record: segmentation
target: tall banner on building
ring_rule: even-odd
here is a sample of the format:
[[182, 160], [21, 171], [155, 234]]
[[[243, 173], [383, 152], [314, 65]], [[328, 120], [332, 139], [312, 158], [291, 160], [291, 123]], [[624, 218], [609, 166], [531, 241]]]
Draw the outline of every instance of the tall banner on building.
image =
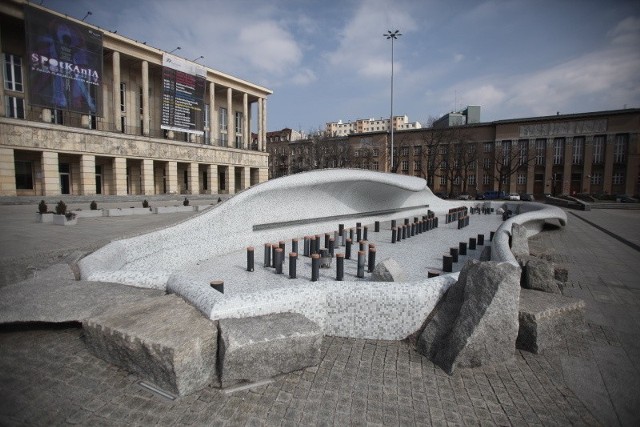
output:
[[103, 33], [92, 28], [73, 22], [67, 19], [26, 5], [25, 11], [29, 89], [29, 104], [47, 108], [74, 111], [82, 114], [102, 116], [103, 50]]
[[202, 135], [204, 127], [203, 121], [204, 99], [206, 80], [206, 68], [194, 63], [172, 55], [163, 54], [163, 89], [161, 129], [178, 131]]

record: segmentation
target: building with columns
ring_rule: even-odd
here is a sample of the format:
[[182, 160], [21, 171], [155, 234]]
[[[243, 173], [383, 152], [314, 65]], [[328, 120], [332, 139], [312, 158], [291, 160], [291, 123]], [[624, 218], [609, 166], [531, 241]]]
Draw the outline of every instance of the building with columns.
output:
[[[166, 52], [110, 31], [106, 31], [23, 0], [3, 0], [0, 4], [0, 48], [2, 55], [0, 101], [0, 196], [54, 196], [63, 194], [82, 195], [104, 194], [108, 195], [201, 194], [234, 193], [268, 179], [268, 155], [266, 151], [267, 98], [272, 92], [266, 88], [171, 55]], [[100, 71], [82, 68], [75, 71], [96, 79], [100, 83], [68, 88], [69, 105], [83, 96], [96, 100], [97, 106], [88, 101], [90, 108], [52, 108], [46, 104], [56, 97], [46, 98], [47, 91], [57, 91], [55, 75], [48, 88], [33, 78], [34, 51], [28, 52], [30, 32], [47, 30], [30, 27], [25, 18], [28, 14], [47, 17], [62, 23], [57, 32], [81, 29], [101, 40]], [[187, 116], [178, 118], [179, 100], [171, 104], [171, 115], [167, 111], [167, 82], [171, 82], [175, 94], [185, 88], [179, 84], [196, 84], [189, 95], [195, 95], [185, 109]], [[185, 73], [187, 80], [168, 80], [165, 61], [174, 58], [199, 71], [198, 79]], [[46, 66], [75, 67], [49, 58]], [[77, 62], [83, 59], [76, 55], [72, 59]], [[73, 80], [66, 80], [66, 84], [76, 85]], [[34, 57], [44, 62], [47, 57]]]
[[424, 177], [434, 192], [456, 195], [467, 193], [473, 196], [483, 192], [500, 190], [509, 193], [530, 193], [537, 196], [581, 193], [637, 196], [640, 192], [640, 108], [512, 119], [459, 125], [447, 125], [442, 122], [436, 127], [395, 131], [394, 143], [394, 168], [390, 167], [390, 136], [388, 132], [369, 132], [337, 137], [327, 137], [321, 140], [269, 143], [270, 161], [270, 176], [275, 177], [310, 169], [341, 167], [361, 168]]

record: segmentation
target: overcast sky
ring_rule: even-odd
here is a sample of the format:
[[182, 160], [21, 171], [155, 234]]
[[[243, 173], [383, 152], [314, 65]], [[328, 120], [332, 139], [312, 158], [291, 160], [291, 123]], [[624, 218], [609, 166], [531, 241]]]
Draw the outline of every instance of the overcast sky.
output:
[[389, 117], [390, 107], [391, 42], [382, 36], [388, 30], [400, 30], [402, 36], [394, 43], [394, 115], [406, 114], [411, 121], [420, 121], [471, 105], [482, 106], [481, 121], [545, 115], [640, 107], [640, 0], [524, 0], [520, 1], [424, 0], [115, 0], [43, 0], [43, 6], [80, 19], [89, 11], [93, 12], [85, 21], [169, 52], [179, 45], [182, 49], [174, 53], [191, 60], [203, 54], [203, 65], [267, 87], [274, 92], [268, 101], [268, 130], [288, 127], [305, 132], [322, 128], [327, 121]]

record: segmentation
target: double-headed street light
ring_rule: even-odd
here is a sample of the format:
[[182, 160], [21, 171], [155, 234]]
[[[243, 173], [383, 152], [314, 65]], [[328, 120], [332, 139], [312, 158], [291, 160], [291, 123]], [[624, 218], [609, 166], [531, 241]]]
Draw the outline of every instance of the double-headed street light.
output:
[[398, 37], [402, 35], [398, 30], [393, 31], [389, 30], [383, 36], [391, 40], [391, 90], [390, 113], [391, 142], [391, 160], [390, 169], [393, 173], [394, 159], [394, 136], [393, 113], [393, 92], [394, 70], [394, 42]]

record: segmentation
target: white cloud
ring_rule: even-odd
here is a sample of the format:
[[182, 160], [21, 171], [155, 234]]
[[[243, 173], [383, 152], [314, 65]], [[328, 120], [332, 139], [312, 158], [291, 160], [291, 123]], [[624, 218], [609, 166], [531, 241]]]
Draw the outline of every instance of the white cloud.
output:
[[297, 66], [300, 62], [302, 58], [302, 53], [291, 34], [287, 32], [275, 23], [276, 22], [258, 22], [240, 29], [237, 41], [236, 51], [241, 53], [243, 58], [255, 67], [276, 74], [281, 74], [292, 67]]
[[307, 68], [300, 69], [291, 79], [289, 82], [297, 86], [304, 86], [314, 82], [317, 80], [317, 77], [313, 71]]

